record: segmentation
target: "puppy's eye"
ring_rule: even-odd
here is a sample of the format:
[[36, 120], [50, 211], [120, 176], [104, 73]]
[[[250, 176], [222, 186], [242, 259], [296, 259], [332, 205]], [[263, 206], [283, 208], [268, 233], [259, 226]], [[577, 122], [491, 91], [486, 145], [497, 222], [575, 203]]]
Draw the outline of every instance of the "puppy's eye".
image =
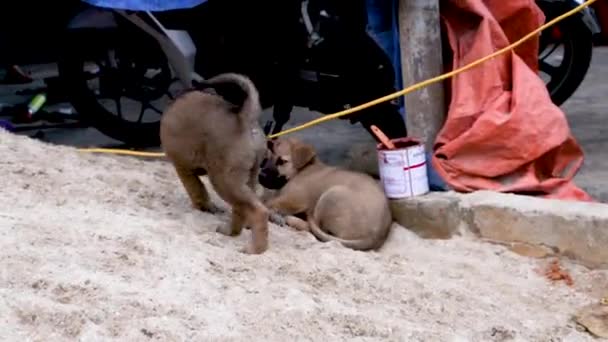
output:
[[286, 161], [283, 158], [279, 157], [276, 162], [276, 165], [279, 166], [284, 165]]

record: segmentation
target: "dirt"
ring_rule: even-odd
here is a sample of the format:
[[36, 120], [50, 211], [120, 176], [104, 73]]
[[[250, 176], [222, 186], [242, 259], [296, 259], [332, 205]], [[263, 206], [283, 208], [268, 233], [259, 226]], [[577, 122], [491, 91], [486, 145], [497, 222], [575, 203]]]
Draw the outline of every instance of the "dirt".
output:
[[[608, 271], [591, 271], [564, 261], [560, 264], [573, 276], [574, 287], [549, 281], [535, 270], [546, 267], [550, 260], [525, 258], [500, 247], [461, 237], [443, 241], [423, 240], [396, 224], [388, 242], [380, 252], [354, 252], [333, 243], [320, 243], [309, 235], [272, 225], [270, 234], [271, 248], [259, 257], [237, 252], [249, 239], [249, 230], [236, 239], [214, 233], [216, 227], [228, 219], [227, 214], [217, 216], [193, 210], [171, 167], [166, 162], [84, 154], [72, 148], [51, 145], [0, 131], [0, 188], [0, 327], [0, 341], [72, 341], [76, 340], [169, 341], [343, 341], [548, 341], [553, 340], [592, 341], [590, 334], [577, 330], [571, 315], [607, 294]], [[224, 205], [214, 194], [215, 203]]]

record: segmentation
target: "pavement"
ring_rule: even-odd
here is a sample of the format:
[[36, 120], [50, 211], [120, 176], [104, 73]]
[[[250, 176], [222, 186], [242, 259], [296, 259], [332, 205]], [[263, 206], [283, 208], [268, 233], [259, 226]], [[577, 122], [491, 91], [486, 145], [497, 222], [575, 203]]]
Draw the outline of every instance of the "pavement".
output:
[[543, 258], [554, 256], [563, 256], [589, 267], [608, 269], [608, 205], [601, 203], [594, 203], [575, 201], [551, 200], [537, 197], [482, 191], [466, 194], [450, 192], [433, 192], [420, 196], [391, 201], [391, 210], [395, 221], [425, 239], [448, 239], [454, 236], [476, 236], [486, 241], [507, 246], [514, 252], [528, 257]]
[[[602, 82], [608, 74], [608, 48], [596, 48], [591, 67], [584, 82], [573, 96], [562, 107], [571, 127], [573, 134], [583, 147], [586, 156], [584, 165], [575, 178], [577, 184], [587, 191], [597, 200], [608, 203], [608, 160], [606, 152], [608, 148], [608, 83]], [[373, 141], [363, 129], [344, 120], [334, 120], [295, 134], [310, 141], [319, 149], [320, 157], [330, 164], [347, 165], [351, 162], [349, 155], [353, 145], [368, 143]], [[43, 140], [53, 143], [82, 147], [115, 145], [119, 143], [90, 128], [71, 128], [69, 129], [53, 129], [45, 130]], [[292, 114], [291, 126], [317, 117], [320, 115], [298, 107]], [[10, 104], [25, 98], [13, 95], [15, 87], [0, 86], [0, 104]], [[34, 74], [49, 73], [49, 67], [43, 68], [37, 67]], [[265, 111], [264, 118], [270, 117], [270, 111]], [[37, 132], [33, 131], [22, 133], [32, 135]]]
[[597, 200], [608, 203], [608, 84], [605, 80], [608, 75], [608, 47], [595, 48], [592, 64], [584, 82], [570, 99], [561, 106], [565, 113], [574, 136], [582, 146], [585, 154], [585, 163], [575, 178], [575, 182]]

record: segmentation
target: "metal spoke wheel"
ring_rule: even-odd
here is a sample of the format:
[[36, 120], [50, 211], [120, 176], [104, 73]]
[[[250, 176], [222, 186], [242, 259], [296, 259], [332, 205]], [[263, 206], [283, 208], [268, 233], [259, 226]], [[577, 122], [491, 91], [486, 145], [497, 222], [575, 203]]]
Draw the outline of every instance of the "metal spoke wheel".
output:
[[184, 87], [173, 75], [163, 51], [153, 39], [136, 30], [83, 30], [74, 31], [68, 34], [69, 39], [64, 49], [65, 53], [59, 64], [59, 72], [71, 103], [82, 117], [91, 125], [106, 135], [128, 145], [142, 147], [159, 145], [159, 127], [161, 115], [165, 108]]

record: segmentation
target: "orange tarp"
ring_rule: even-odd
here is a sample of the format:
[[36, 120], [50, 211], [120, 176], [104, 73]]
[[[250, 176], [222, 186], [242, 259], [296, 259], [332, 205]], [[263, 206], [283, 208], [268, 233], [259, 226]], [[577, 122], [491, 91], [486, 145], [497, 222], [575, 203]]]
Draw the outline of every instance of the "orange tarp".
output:
[[[451, 97], [447, 119], [437, 138], [434, 150], [433, 165], [445, 181], [456, 190], [466, 192], [485, 189], [543, 196], [553, 198], [591, 201], [591, 197], [573, 183], [572, 179], [583, 163], [583, 152], [571, 134], [564, 113], [552, 103], [545, 85], [537, 72], [538, 40], [532, 39], [514, 52], [507, 53], [453, 78], [450, 85]], [[544, 23], [544, 16], [533, 0], [447, 0], [441, 2], [441, 13], [453, 55], [453, 68], [461, 67], [510, 44]]]

